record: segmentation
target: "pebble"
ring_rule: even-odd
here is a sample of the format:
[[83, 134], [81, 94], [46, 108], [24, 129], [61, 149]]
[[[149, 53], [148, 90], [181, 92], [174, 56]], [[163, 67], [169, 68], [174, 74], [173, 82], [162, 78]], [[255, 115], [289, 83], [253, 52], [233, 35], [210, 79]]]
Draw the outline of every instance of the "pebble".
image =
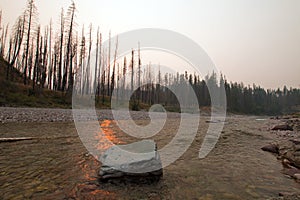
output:
[[294, 174], [294, 176], [293, 176], [296, 180], [300, 180], [300, 174]]

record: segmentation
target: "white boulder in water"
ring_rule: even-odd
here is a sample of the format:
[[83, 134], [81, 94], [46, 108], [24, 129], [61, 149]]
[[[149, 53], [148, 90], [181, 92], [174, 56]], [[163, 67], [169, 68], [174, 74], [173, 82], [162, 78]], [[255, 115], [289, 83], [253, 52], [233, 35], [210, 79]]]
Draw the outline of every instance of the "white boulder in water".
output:
[[162, 164], [158, 153], [156, 149], [156, 143], [152, 140], [145, 140], [133, 143], [125, 145], [115, 145], [105, 151], [99, 160], [103, 163], [99, 173], [100, 177], [100, 180], [105, 180], [119, 178], [134, 178], [145, 177], [156, 180], [162, 176]]

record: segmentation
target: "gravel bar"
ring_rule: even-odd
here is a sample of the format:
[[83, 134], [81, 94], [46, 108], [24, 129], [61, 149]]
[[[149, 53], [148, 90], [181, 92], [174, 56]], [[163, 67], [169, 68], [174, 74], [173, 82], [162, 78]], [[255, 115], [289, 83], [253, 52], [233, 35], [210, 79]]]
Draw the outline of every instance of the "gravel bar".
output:
[[[30, 122], [70, 122], [74, 121], [73, 116], [72, 109], [64, 109], [42, 108], [22, 108], [4, 107], [0, 107], [0, 123], [6, 123], [15, 122], [19, 123]], [[96, 110], [98, 120], [111, 120], [115, 119], [111, 111], [112, 110]], [[149, 119], [149, 114], [145, 111], [131, 111], [130, 114], [133, 120], [142, 120]], [[96, 118], [90, 115], [85, 111], [78, 111], [80, 113], [76, 115], [80, 118], [84, 120], [92, 120]], [[180, 118], [180, 113], [171, 113], [167, 112], [168, 118]], [[129, 119], [129, 117], [125, 114], [118, 115], [118, 119]], [[155, 118], [165, 117], [165, 114], [163, 113], [156, 113]]]

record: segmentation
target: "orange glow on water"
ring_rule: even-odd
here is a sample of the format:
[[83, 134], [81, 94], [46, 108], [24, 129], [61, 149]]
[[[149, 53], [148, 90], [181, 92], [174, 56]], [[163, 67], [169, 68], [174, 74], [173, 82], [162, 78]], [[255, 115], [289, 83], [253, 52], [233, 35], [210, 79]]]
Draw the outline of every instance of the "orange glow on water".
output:
[[110, 196], [113, 194], [111, 192], [103, 190], [97, 189], [93, 191], [89, 194], [96, 195], [106, 196]]
[[96, 177], [92, 177], [91, 170], [90, 170], [88, 165], [87, 164], [83, 164], [81, 167], [82, 170], [84, 175], [84, 179], [88, 181], [92, 181], [96, 180]]
[[[98, 142], [97, 145], [97, 149], [99, 150], [103, 150], [107, 149], [116, 144], [121, 144], [123, 143], [116, 135], [113, 129], [114, 121], [112, 120], [105, 120], [101, 123], [100, 127], [101, 125], [102, 132], [103, 134], [99, 131], [95, 137], [95, 138]], [[111, 143], [107, 142], [102, 138], [104, 137], [110, 141], [111, 141]]]
[[97, 185], [95, 184], [77, 184], [72, 190], [69, 196], [70, 197], [74, 199], [115, 199], [116, 194], [113, 192], [105, 190], [99, 189]]
[[[100, 164], [98, 161], [92, 157], [86, 157], [82, 160], [78, 164], [82, 172], [82, 178], [84, 183], [76, 184], [75, 188], [71, 192], [71, 197], [74, 197], [76, 199], [81, 199], [82, 196], [86, 199], [115, 199], [116, 194], [114, 192], [101, 189], [95, 182], [97, 182], [97, 175]], [[100, 123], [101, 131], [98, 131], [95, 135], [95, 144], [97, 149], [102, 151], [107, 149], [115, 144], [119, 144], [123, 143], [116, 135], [117, 130], [115, 128], [115, 124], [113, 120], [105, 120]], [[107, 141], [106, 140], [112, 141], [111, 143]]]

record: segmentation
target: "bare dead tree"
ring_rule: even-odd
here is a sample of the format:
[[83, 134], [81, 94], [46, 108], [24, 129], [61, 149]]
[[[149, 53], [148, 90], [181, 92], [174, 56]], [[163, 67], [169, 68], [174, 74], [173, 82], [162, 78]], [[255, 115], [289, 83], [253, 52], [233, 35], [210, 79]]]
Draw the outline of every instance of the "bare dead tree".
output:
[[48, 27], [46, 27], [44, 35], [44, 39], [43, 52], [41, 51], [42, 60], [41, 65], [41, 69], [40, 74], [41, 72], [41, 78], [40, 83], [42, 88], [44, 88], [46, 82], [47, 74], [48, 57]]
[[19, 55], [21, 47], [23, 40], [24, 33], [25, 29], [25, 15], [23, 15], [18, 18], [17, 22], [14, 27], [13, 32], [13, 50], [11, 56], [10, 54], [10, 59], [8, 59], [9, 62], [11, 66], [14, 66], [16, 60]]
[[59, 55], [59, 42], [60, 41], [56, 40], [54, 46], [54, 51], [53, 55], [54, 53], [53, 64], [53, 88], [54, 90], [58, 90], [57, 74], [57, 67]]
[[26, 43], [25, 56], [24, 79], [24, 83], [26, 86], [27, 82], [27, 78], [28, 64], [28, 60], [30, 45], [31, 35], [31, 31], [34, 25], [34, 23], [33, 23], [37, 13], [37, 9], [35, 5], [35, 1], [33, 0], [28, 0], [27, 7], [25, 11], [25, 14], [28, 20], [27, 23], [27, 34]]
[[69, 23], [67, 36], [66, 53], [65, 67], [63, 79], [62, 91], [64, 91], [67, 87], [67, 80], [68, 70], [69, 72], [69, 83], [71, 77], [73, 79], [71, 66], [72, 66], [71, 62], [72, 52], [72, 35], [74, 26], [75, 8], [76, 10], [75, 4], [73, 1], [72, 3], [68, 10], [68, 15], [67, 22]]
[[117, 36], [116, 43], [114, 57], [113, 69], [112, 73], [111, 82], [111, 86], [110, 94], [109, 96], [111, 101], [112, 94], [115, 86], [115, 76], [116, 66], [116, 62], [118, 47], [118, 38]]
[[100, 97], [101, 85], [100, 87], [101, 83], [101, 78], [102, 62], [102, 35], [100, 32], [99, 49], [99, 59], [98, 74], [98, 84], [97, 88], [98, 98]]
[[123, 71], [121, 72], [123, 72], [123, 76], [122, 89], [122, 101], [124, 101], [125, 97], [126, 82], [127, 65], [126, 57], [124, 57]]
[[90, 27], [89, 34], [89, 44], [88, 51], [87, 66], [85, 76], [85, 82], [86, 82], [84, 90], [86, 95], [87, 94], [89, 93], [91, 88], [90, 87], [91, 82], [90, 81], [90, 68], [91, 70], [90, 66], [91, 56], [92, 40], [92, 24], [90, 24], [89, 29]]
[[100, 38], [99, 33], [99, 28], [98, 26], [97, 32], [96, 47], [96, 59], [95, 63], [94, 76], [94, 80], [93, 89], [96, 95], [97, 91], [96, 85], [97, 83], [97, 77], [98, 67], [99, 51], [99, 42]]
[[161, 88], [160, 85], [161, 87], [161, 77], [162, 79], [161, 74], [160, 66], [159, 64], [158, 78], [157, 76], [158, 84], [156, 86], [156, 91], [157, 99], [157, 103], [160, 103], [161, 98], [160, 100], [161, 90], [160, 92]]
[[[73, 91], [74, 81], [74, 75], [73, 68], [74, 68], [76, 69], [76, 73], [77, 71], [77, 56], [78, 40], [78, 35], [77, 33], [76, 38], [75, 43], [74, 43], [72, 47], [73, 47], [72, 49], [70, 61], [69, 78], [68, 93], [71, 94], [72, 89]], [[74, 67], [73, 66], [73, 59], [74, 61]]]
[[53, 72], [53, 68], [52, 51], [52, 19], [50, 20], [49, 29], [49, 42], [48, 47], [49, 45], [48, 53], [49, 51], [48, 56], [48, 70], [47, 68], [48, 76], [48, 89], [52, 89]]
[[138, 86], [137, 95], [138, 105], [141, 97], [141, 63], [140, 48], [140, 43], [138, 43]]
[[83, 94], [83, 90], [85, 87], [85, 64], [86, 48], [86, 42], [84, 32], [84, 27], [83, 25], [82, 32], [81, 45], [79, 62], [80, 74], [79, 81], [80, 79], [80, 87], [79, 89], [81, 94]]
[[[9, 44], [8, 57], [7, 55], [8, 59], [9, 61], [10, 59], [10, 58], [12, 50], [12, 39], [10, 39]], [[6, 71], [6, 80], [10, 79], [9, 78], [9, 72], [11, 68], [11, 67], [8, 63]]]
[[111, 48], [111, 30], [109, 33], [109, 42], [108, 53], [108, 57], [107, 72], [107, 96], [110, 96], [110, 64]]
[[117, 72], [116, 87], [116, 91], [117, 89], [116, 96], [116, 101], [119, 102], [119, 95], [120, 83], [119, 82], [121, 73], [120, 75], [120, 66], [118, 62], [117, 67]]
[[31, 47], [29, 52], [28, 65], [28, 79], [31, 79], [32, 77], [32, 73], [34, 65], [34, 43], [33, 45], [34, 41], [35, 40], [31, 40], [31, 44], [30, 47]]
[[150, 84], [148, 84], [148, 100], [149, 100], [148, 104], [151, 105], [153, 102], [152, 93], [153, 89], [152, 76], [151, 67], [151, 63], [149, 63], [148, 68], [148, 79]]
[[39, 47], [40, 31], [40, 27], [38, 27], [37, 34], [36, 46], [35, 61], [33, 72], [33, 78], [32, 85], [32, 89], [35, 90], [35, 86], [38, 78], [38, 74], [39, 62], [39, 55], [40, 57], [39, 51], [40, 45]]
[[[21, 47], [23, 39], [24, 31], [24, 23], [25, 16], [23, 15], [24, 16], [20, 16], [17, 21], [13, 27], [12, 32], [12, 36], [9, 40], [9, 47], [7, 55], [7, 57], [6, 57], [9, 64], [7, 66], [6, 75], [6, 79], [9, 80], [9, 74], [13, 69], [14, 64], [19, 54]], [[7, 29], [5, 31], [5, 36], [3, 37], [7, 37], [7, 32], [8, 26]], [[11, 73], [11, 81], [13, 78], [13, 73]], [[5, 39], [3, 39], [3, 42], [6, 43]]]
[[6, 49], [7, 37], [9, 26], [9, 24], [7, 24], [5, 29], [4, 27], [3, 30], [1, 38], [1, 45], [0, 54], [3, 58], [4, 57], [4, 53]]
[[40, 35], [40, 39], [39, 52], [39, 57], [37, 70], [37, 74], [36, 83], [37, 83], [39, 88], [41, 87], [42, 81], [42, 71], [44, 66], [43, 65], [43, 37], [40, 32], [41, 37]]
[[131, 60], [131, 67], [130, 65], [131, 69], [131, 95], [133, 93], [134, 83], [134, 51], [132, 48], [132, 52], [130, 53], [132, 53]]
[[106, 57], [105, 55], [107, 53], [104, 51], [103, 59], [102, 74], [101, 82], [102, 90], [102, 104], [104, 104], [105, 100], [105, 85], [106, 79], [105, 81], [106, 77], [106, 64], [107, 66]]
[[59, 55], [59, 63], [58, 67], [57, 84], [58, 82], [57, 86], [58, 90], [61, 90], [62, 88], [62, 76], [63, 60], [63, 48], [64, 42], [63, 44], [64, 38], [64, 11], [62, 8], [61, 12], [61, 16], [60, 33], [60, 38]]

